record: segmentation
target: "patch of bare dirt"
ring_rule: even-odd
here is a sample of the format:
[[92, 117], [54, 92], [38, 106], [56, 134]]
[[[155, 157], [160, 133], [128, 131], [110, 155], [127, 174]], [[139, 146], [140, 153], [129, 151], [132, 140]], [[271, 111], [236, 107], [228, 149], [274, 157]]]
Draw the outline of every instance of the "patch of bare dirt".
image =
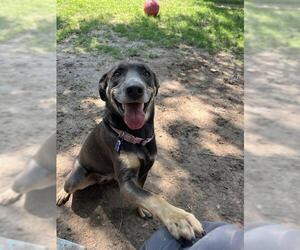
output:
[[[36, 152], [49, 135], [54, 133], [56, 124], [55, 119], [56, 95], [55, 80], [55, 52], [39, 53], [34, 53], [25, 45], [23, 35], [19, 38], [11, 41], [2, 42], [0, 46], [1, 60], [0, 79], [0, 118], [1, 122], [0, 131], [0, 194], [3, 195], [12, 185], [16, 175], [24, 170], [29, 160]], [[21, 200], [9, 206], [0, 206], [0, 236], [46, 246], [50, 249], [55, 249], [55, 208], [54, 204], [55, 194], [54, 190], [46, 190], [38, 194], [34, 191], [21, 198]], [[33, 212], [34, 209], [39, 211]], [[43, 206], [47, 203], [47, 207]]]
[[[223, 53], [210, 55], [200, 50], [182, 45], [172, 51], [157, 47], [159, 58], [146, 58], [153, 48], [141, 51], [139, 56], [129, 59], [142, 60], [150, 65], [157, 74], [161, 85], [157, 102], [155, 119], [158, 148], [158, 157], [146, 182], [146, 188], [161, 195], [173, 204], [193, 213], [200, 220], [225, 221], [242, 224], [243, 218], [243, 67], [232, 55]], [[97, 85], [102, 74], [116, 62], [115, 58], [102, 54], [76, 54], [68, 49], [69, 45], [65, 43], [58, 46], [58, 68], [57, 75], [58, 105], [57, 110], [58, 134], [57, 187], [61, 188], [65, 177], [72, 167], [72, 163], [84, 139], [97, 123], [101, 121], [104, 105], [98, 95]], [[157, 219], [139, 219], [134, 209], [121, 199], [117, 186], [104, 185], [91, 187], [78, 193], [63, 207], [58, 209], [58, 221], [57, 228], [58, 236], [81, 244], [90, 249], [137, 249], [156, 230], [162, 225]]]
[[[300, 96], [299, 66], [300, 66], [298, 53], [284, 53], [277, 49], [269, 49], [271, 50], [253, 54], [247, 54], [247, 61], [248, 65], [245, 74], [247, 84], [246, 86], [247, 90], [245, 110], [246, 111], [245, 122], [245, 146], [245, 160], [246, 164], [245, 175], [245, 224], [270, 222], [287, 224], [294, 227], [299, 227], [300, 223], [300, 212], [296, 204], [300, 204], [299, 181], [300, 175], [299, 171], [300, 151], [299, 131], [300, 116], [299, 112]], [[294, 52], [291, 48], [287, 48], [289, 51]]]

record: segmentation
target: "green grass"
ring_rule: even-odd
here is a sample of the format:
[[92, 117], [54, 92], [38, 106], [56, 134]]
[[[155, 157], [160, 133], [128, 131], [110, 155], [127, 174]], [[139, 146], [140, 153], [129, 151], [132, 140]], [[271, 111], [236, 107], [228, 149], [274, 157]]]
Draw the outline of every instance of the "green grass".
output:
[[212, 2], [218, 4], [236, 4], [240, 5], [244, 4], [244, 0], [204, 0], [207, 2]]
[[75, 50], [76, 53], [93, 52], [101, 52], [107, 54], [109, 54], [115, 58], [122, 58], [122, 53], [121, 49], [117, 46], [110, 46], [108, 45], [104, 42], [93, 36], [79, 36], [77, 37], [79, 38], [74, 40]]
[[38, 50], [53, 50], [55, 47], [54, 39], [55, 27], [55, 1], [51, 0], [15, 0], [13, 1], [1, 1], [0, 6], [0, 42], [8, 41], [15, 38], [19, 38], [25, 35], [31, 35], [24, 41], [28, 47]]
[[[298, 56], [300, 52], [300, 37], [299, 14], [299, 10], [293, 9], [293, 5], [289, 5], [292, 8], [280, 8], [276, 9], [268, 8], [260, 8], [259, 5], [254, 5], [251, 3], [246, 3], [247, 11], [245, 16], [246, 24], [246, 30], [245, 34], [246, 38], [246, 46], [248, 52], [255, 51], [263, 51], [271, 49], [277, 49], [282, 50], [285, 52], [290, 52]], [[265, 0], [265, 2], [272, 2], [269, 0]], [[273, 2], [278, 3], [278, 1], [276, 0]]]
[[245, 2], [252, 4], [250, 3], [266, 4], [276, 4], [285, 5], [289, 4], [287, 5], [294, 4], [299, 5], [299, 0], [283, 0], [285, 1], [281, 0], [250, 0], [252, 1], [247, 1]]
[[[160, 0], [160, 12], [159, 16], [155, 18], [145, 16], [143, 9], [143, 0], [72, 0], [57, 0], [57, 40], [60, 42], [70, 37], [75, 46], [87, 51], [99, 50], [103, 52], [113, 50], [118, 54], [117, 50], [117, 46], [108, 45], [109, 36], [96, 31], [111, 30], [115, 32], [120, 36], [124, 36], [131, 41], [145, 40], [150, 42], [156, 46], [160, 46], [171, 48], [181, 43], [206, 49], [212, 52], [223, 50], [229, 50], [239, 53], [243, 53], [243, 5], [241, 0], [219, 0], [215, 1], [199, 0]], [[239, 4], [237, 8], [222, 8], [216, 4], [223, 3]], [[133, 54], [138, 53], [137, 51], [132, 51], [128, 54]], [[111, 46], [110, 50], [106, 46]]]

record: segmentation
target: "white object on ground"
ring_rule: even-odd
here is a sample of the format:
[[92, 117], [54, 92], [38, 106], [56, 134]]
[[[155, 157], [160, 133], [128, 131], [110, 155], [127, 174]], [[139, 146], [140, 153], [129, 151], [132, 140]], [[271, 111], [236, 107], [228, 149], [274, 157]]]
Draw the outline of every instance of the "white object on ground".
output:
[[84, 250], [87, 249], [83, 246], [69, 241], [64, 239], [57, 238], [57, 250]]
[[32, 244], [30, 243], [17, 240], [4, 238], [5, 237], [0, 237], [0, 249], [7, 250], [47, 250], [47, 247], [46, 247], [39, 245]]

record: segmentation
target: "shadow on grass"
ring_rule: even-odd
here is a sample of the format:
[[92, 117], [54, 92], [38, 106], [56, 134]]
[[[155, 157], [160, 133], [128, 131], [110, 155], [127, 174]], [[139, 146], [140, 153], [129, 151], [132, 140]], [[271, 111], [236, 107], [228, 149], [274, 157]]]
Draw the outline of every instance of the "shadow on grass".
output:
[[[99, 15], [97, 18], [89, 18], [78, 20], [76, 28], [72, 28], [69, 20], [58, 16], [57, 20], [58, 28], [58, 41], [61, 41], [73, 35], [72, 40], [75, 46], [81, 46], [89, 51], [94, 50], [103, 51], [105, 46], [102, 40], [101, 34], [97, 38], [97, 30], [104, 30], [102, 29], [112, 30], [132, 41], [136, 41], [143, 40], [151, 42], [156, 46], [161, 46], [169, 48], [174, 47], [182, 43], [215, 52], [222, 50], [232, 50], [238, 53], [242, 53], [243, 49], [243, 8], [237, 10], [220, 8], [212, 4], [206, 4], [192, 14], [180, 14], [173, 16], [160, 16], [156, 18], [148, 17], [141, 15], [137, 15], [126, 23], [124, 22], [116, 22], [112, 23], [108, 20]], [[98, 40], [99, 46], [92, 43], [95, 38]]]
[[1, 43], [9, 42], [15, 39], [21, 44], [25, 44], [26, 49], [30, 51], [49, 52], [53, 52], [55, 49], [55, 32], [56, 22], [54, 18], [50, 19], [42, 19], [36, 22], [34, 26], [29, 28], [23, 25], [21, 21], [13, 21], [3, 16], [0, 16], [0, 31], [1, 29], [0, 39]]
[[[299, 9], [294, 9], [294, 5], [286, 3], [284, 6], [275, 4], [271, 5], [263, 6], [263, 3], [257, 3], [257, 4], [246, 2], [247, 14], [245, 19], [246, 29], [246, 45], [247, 53], [258, 52], [270, 49], [279, 49], [285, 52], [292, 51], [292, 54], [299, 54], [300, 50], [298, 17]], [[266, 1], [266, 3], [270, 3], [270, 1]]]
[[[167, 25], [164, 27], [156, 20], [143, 16], [137, 18], [129, 24], [117, 24], [111, 27], [113, 30], [123, 35], [127, 36], [130, 40], [143, 39], [155, 41], [158, 44], [167, 47], [173, 47], [181, 43], [209, 50], [211, 52], [216, 52], [220, 50], [232, 49], [238, 52], [242, 52], [242, 48], [236, 42], [243, 37], [242, 17], [233, 15], [232, 11], [218, 8], [214, 6], [211, 6], [209, 11], [215, 14], [210, 16], [205, 12], [198, 11], [195, 16], [181, 14], [173, 17], [169, 17]], [[218, 19], [214, 15], [220, 16], [223, 18]]]
[[[211, 2], [215, 4], [221, 4], [236, 5], [242, 5], [244, 4], [244, 0], [203, 0], [206, 2]], [[196, 0], [197, 3], [198, 1], [200, 5], [201, 3], [201, 1], [200, 0]]]
[[[0, 28], [2, 32], [5, 32], [5, 29], [9, 30], [16, 26], [17, 24], [16, 22], [9, 19], [4, 16], [0, 16]], [[3, 33], [0, 38], [3, 39]]]

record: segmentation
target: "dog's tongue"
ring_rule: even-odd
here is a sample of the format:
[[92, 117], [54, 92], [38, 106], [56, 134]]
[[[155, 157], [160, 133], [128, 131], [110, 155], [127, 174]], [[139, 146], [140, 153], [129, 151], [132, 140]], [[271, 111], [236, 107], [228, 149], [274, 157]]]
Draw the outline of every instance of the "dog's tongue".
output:
[[143, 111], [144, 105], [143, 103], [129, 103], [124, 105], [124, 120], [126, 124], [129, 128], [134, 130], [137, 129], [141, 128], [144, 124], [145, 115]]

